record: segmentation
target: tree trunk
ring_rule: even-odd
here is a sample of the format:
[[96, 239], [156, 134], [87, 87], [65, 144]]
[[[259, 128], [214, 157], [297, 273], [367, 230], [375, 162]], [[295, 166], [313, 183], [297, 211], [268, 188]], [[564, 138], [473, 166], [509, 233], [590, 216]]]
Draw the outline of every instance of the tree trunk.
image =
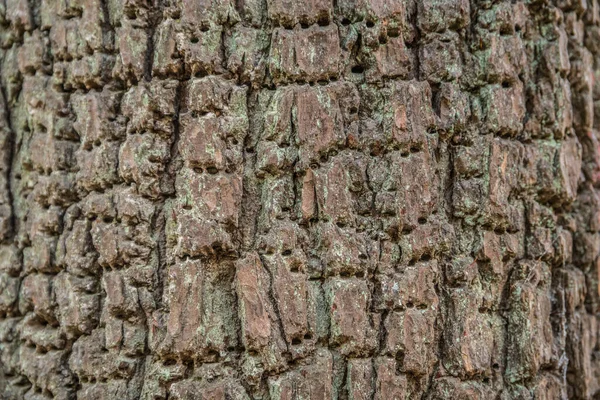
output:
[[0, 0], [0, 399], [290, 400], [435, 399], [600, 399], [600, 114], [600, 3], [596, 0], [405, 0]]

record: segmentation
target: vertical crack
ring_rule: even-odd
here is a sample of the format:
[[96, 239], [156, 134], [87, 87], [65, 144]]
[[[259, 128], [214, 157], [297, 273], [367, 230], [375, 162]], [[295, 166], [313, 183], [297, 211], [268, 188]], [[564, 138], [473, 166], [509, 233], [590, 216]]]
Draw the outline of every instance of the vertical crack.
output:
[[3, 119], [5, 122], [4, 133], [6, 137], [5, 145], [8, 153], [5, 158], [6, 191], [10, 208], [9, 225], [8, 230], [5, 234], [5, 237], [0, 238], [3, 242], [7, 242], [15, 236], [17, 231], [16, 202], [14, 191], [14, 182], [15, 178], [13, 168], [14, 159], [17, 152], [17, 140], [15, 132], [12, 127], [12, 118], [10, 108], [7, 102], [6, 89], [2, 84], [0, 96], [1, 96]]

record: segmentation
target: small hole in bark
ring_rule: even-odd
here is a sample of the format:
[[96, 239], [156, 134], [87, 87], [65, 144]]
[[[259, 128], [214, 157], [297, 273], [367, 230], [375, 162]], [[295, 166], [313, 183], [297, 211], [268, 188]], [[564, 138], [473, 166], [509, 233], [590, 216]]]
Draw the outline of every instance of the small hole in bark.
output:
[[218, 169], [216, 167], [212, 166], [213, 167], [209, 167], [205, 170], [210, 174], [214, 174], [213, 175], [218, 173]]
[[254, 350], [250, 350], [246, 353], [248, 353], [248, 355], [254, 357], [258, 355], [258, 352]]
[[418, 223], [422, 225], [427, 223], [427, 219], [422, 217], [423, 218], [419, 218], [418, 221]]
[[343, 222], [337, 222], [336, 224], [339, 228], [343, 228], [347, 225]]
[[201, 32], [208, 32], [209, 30], [209, 26], [205, 26], [207, 25], [203, 26], [200, 29]]
[[490, 379], [486, 377], [486, 378], [483, 379], [483, 383], [486, 384], [488, 384], [490, 381]]
[[366, 24], [367, 27], [370, 28], [374, 27], [375, 25], [376, 24], [372, 21], [367, 21]]
[[431, 256], [429, 254], [425, 254], [421, 256], [420, 261], [427, 262], [425, 261], [429, 261], [431, 260]]
[[167, 366], [172, 366], [176, 364], [176, 360], [174, 359], [167, 359], [166, 361], [165, 359], [164, 365]]
[[199, 42], [199, 38], [195, 37], [192, 37], [190, 41], [191, 41], [191, 43], [195, 44]]
[[113, 222], [113, 218], [109, 216], [105, 216], [103, 219], [103, 222], [106, 223], [111, 223]]
[[503, 81], [502, 83], [502, 87], [505, 88], [510, 88], [511, 86], [510, 82], [506, 81]]
[[290, 256], [292, 253], [292, 251], [288, 249], [289, 250], [286, 250], [281, 253], [283, 257], [284, 256]]
[[199, 174], [203, 172], [203, 169], [200, 167], [195, 167], [194, 166], [193, 171]]
[[351, 21], [347, 18], [343, 18], [341, 22], [341, 23], [343, 26], [347, 26], [351, 24]]
[[291, 272], [295, 273], [299, 272], [299, 266], [295, 264], [291, 266], [290, 271]]
[[388, 28], [387, 33], [388, 37], [392, 37], [393, 38], [399, 37], [400, 33], [398, 28]]
[[408, 157], [410, 154], [410, 152], [405, 152], [407, 151], [401, 153], [401, 157], [407, 158], [405, 157]]
[[494, 363], [492, 366], [492, 367], [494, 370], [498, 370], [500, 367], [498, 363]]
[[360, 271], [356, 273], [356, 277], [359, 278], [363, 278], [364, 276], [364, 272]]
[[413, 308], [414, 306], [415, 305], [411, 302], [408, 302], [406, 305], [407, 308]]
[[308, 24], [304, 22], [300, 24], [302, 29], [307, 29], [309, 28], [309, 24]]
[[115, 312], [114, 315], [115, 318], [123, 320], [127, 319], [125, 314], [124, 314], [122, 310], [119, 310]]
[[359, 259], [364, 260], [368, 259], [367, 255], [362, 253], [360, 254], [359, 255]]
[[351, 274], [347, 271], [342, 271], [341, 273], [340, 271], [340, 276], [343, 277], [349, 277], [350, 275]]
[[503, 35], [511, 35], [512, 33], [512, 31], [511, 26], [502, 26], [500, 29], [500, 34]]
[[317, 22], [319, 26], [325, 27], [323, 26], [328, 26], [330, 22], [329, 23], [329, 18], [326, 16], [322, 16], [324, 17], [319, 18]]
[[349, 109], [349, 113], [352, 114], [356, 114], [358, 112], [358, 108], [356, 107], [352, 107]]
[[[397, 365], [398, 367], [404, 364], [405, 354], [403, 351], [399, 351], [396, 355], [395, 357], [397, 362]], [[399, 370], [398, 372], [400, 372]]]
[[306, 340], [310, 340], [312, 339], [312, 335], [309, 333], [308, 333], [304, 335], [304, 339]]
[[378, 38], [379, 43], [383, 45], [386, 44], [387, 44], [387, 37], [383, 36], [379, 36], [379, 40]]
[[414, 146], [410, 148], [410, 152], [412, 153], [416, 153], [420, 151], [420, 148], [415, 146]]
[[298, 338], [293, 338], [292, 341], [292, 345], [299, 345], [301, 344], [301, 340]]
[[361, 74], [364, 72], [364, 67], [358, 65], [353, 67], [352, 67], [351, 71], [352, 73]]

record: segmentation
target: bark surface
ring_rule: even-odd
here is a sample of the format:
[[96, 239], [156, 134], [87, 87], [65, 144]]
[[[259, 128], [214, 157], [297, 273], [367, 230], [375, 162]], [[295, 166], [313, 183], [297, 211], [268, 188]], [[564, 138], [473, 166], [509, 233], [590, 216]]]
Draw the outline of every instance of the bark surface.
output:
[[600, 394], [600, 2], [591, 0], [0, 0], [0, 399], [294, 400], [433, 399], [592, 399]]

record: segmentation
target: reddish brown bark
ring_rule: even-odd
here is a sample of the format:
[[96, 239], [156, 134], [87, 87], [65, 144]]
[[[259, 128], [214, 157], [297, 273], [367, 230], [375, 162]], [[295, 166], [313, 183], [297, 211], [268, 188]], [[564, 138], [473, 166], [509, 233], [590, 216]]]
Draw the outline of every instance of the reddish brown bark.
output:
[[514, 1], [458, 0], [0, 0], [0, 397], [7, 399], [348, 399], [588, 399], [600, 396], [599, 286], [600, 260], [599, 154], [600, 88], [600, 6], [597, 0]]

